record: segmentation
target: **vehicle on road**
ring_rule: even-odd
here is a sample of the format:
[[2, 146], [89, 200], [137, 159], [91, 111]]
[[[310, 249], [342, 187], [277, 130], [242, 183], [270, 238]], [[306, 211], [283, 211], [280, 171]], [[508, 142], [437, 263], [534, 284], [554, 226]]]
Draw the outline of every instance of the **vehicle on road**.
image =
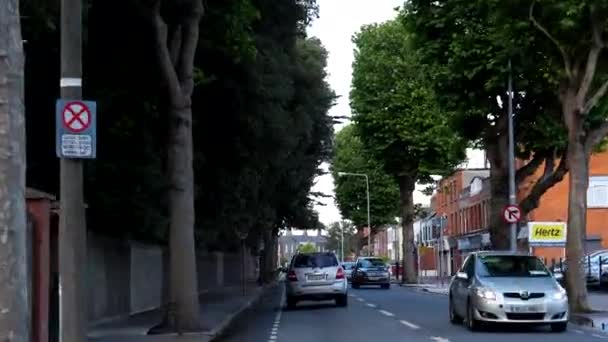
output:
[[390, 280], [391, 278], [388, 266], [383, 259], [376, 257], [362, 257], [357, 259], [352, 275], [352, 287], [356, 289], [363, 285], [379, 285], [383, 288], [387, 289], [390, 288]]
[[342, 266], [346, 274], [347, 280], [347, 281], [351, 281], [352, 277], [352, 273], [355, 267], [355, 262], [344, 262], [343, 261]]
[[569, 316], [566, 292], [556, 280], [539, 258], [525, 254], [506, 252], [474, 252], [468, 256], [460, 270], [452, 280], [449, 287], [449, 316], [452, 323], [465, 322], [469, 329], [475, 330], [483, 323], [506, 323], [549, 324], [554, 332], [562, 332], [566, 330]]
[[348, 304], [346, 272], [338, 262], [336, 255], [330, 252], [316, 252], [314, 253], [299, 253], [293, 256], [287, 272], [286, 291], [286, 299], [288, 308], [292, 308], [296, 306], [298, 301], [311, 300], [335, 300], [337, 306], [344, 307]]

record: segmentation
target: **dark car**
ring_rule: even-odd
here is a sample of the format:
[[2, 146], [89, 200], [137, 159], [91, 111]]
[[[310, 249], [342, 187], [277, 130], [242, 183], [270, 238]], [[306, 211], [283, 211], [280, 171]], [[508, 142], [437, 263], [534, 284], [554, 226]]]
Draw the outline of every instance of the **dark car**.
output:
[[389, 266], [385, 263], [383, 259], [375, 257], [362, 257], [357, 260], [355, 267], [352, 273], [352, 287], [356, 289], [363, 285], [379, 285], [383, 288], [387, 289], [390, 288], [390, 277]]

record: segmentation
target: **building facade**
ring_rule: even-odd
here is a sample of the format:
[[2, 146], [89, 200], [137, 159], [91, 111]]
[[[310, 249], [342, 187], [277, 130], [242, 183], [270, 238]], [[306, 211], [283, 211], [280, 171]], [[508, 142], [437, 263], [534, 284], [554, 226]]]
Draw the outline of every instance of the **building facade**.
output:
[[315, 233], [309, 233], [306, 229], [302, 235], [295, 235], [292, 230], [287, 230], [285, 234], [279, 237], [278, 242], [278, 249], [279, 261], [280, 263], [289, 262], [293, 256], [297, 253], [300, 246], [306, 244], [313, 244], [319, 252], [326, 251], [326, 247], [327, 237], [323, 235], [321, 230], [312, 231]]

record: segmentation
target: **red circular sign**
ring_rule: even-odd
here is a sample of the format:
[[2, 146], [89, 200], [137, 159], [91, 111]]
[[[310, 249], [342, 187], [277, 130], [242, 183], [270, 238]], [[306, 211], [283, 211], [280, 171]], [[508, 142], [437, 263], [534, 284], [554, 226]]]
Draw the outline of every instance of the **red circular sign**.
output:
[[64, 127], [68, 130], [74, 133], [80, 133], [86, 130], [90, 127], [91, 123], [91, 114], [90, 110], [86, 105], [86, 104], [80, 101], [73, 101], [65, 104], [64, 108], [62, 112], [62, 119]]
[[516, 223], [520, 221], [521, 217], [521, 209], [516, 205], [507, 205], [503, 211], [503, 219], [508, 223]]

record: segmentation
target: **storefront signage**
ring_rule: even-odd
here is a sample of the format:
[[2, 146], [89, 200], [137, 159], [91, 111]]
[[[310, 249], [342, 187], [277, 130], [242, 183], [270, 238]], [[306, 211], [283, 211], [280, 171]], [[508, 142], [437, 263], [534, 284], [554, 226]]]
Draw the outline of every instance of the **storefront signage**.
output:
[[567, 228], [566, 223], [562, 222], [528, 222], [528, 240], [530, 246], [550, 246], [561, 247], [565, 246], [567, 234]]

